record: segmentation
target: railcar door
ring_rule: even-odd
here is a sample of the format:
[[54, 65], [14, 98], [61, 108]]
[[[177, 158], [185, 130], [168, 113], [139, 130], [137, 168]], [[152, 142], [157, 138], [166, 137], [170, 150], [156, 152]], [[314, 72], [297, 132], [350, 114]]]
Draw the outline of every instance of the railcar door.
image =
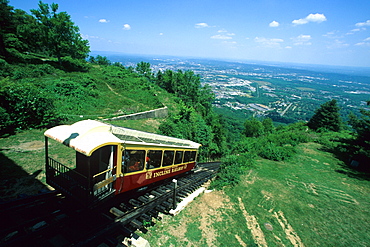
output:
[[113, 183], [116, 179], [115, 168], [116, 170], [117, 156], [117, 146], [109, 145], [110, 146], [105, 146], [95, 151], [91, 157], [91, 168], [92, 178], [93, 192], [94, 198], [100, 200], [114, 193], [114, 188]]

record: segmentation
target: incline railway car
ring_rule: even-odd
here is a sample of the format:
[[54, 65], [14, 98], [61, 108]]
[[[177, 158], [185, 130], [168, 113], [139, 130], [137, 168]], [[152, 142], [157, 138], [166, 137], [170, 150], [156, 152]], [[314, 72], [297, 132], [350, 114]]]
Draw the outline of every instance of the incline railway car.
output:
[[[93, 205], [106, 198], [151, 184], [192, 170], [196, 164], [197, 154], [200, 144], [191, 141], [119, 127], [92, 120], [83, 120], [70, 125], [64, 125], [53, 127], [45, 132], [46, 181], [50, 185], [63, 193], [89, 205]], [[75, 150], [75, 161], [73, 167], [65, 165], [50, 156], [49, 138], [65, 145]], [[62, 161], [67, 160], [63, 156]]]

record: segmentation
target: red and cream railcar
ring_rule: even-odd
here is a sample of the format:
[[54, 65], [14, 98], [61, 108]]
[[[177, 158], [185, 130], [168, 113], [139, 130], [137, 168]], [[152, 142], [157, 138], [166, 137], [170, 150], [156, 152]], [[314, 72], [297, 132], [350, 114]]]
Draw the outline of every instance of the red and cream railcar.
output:
[[[196, 164], [197, 154], [200, 144], [191, 141], [115, 126], [92, 120], [84, 120], [70, 125], [64, 125], [53, 127], [45, 132], [46, 179], [48, 184], [65, 194], [73, 197], [87, 204], [92, 205], [108, 197], [145, 186], [192, 170]], [[65, 165], [58, 161], [49, 154], [55, 148], [49, 147], [49, 137], [75, 150], [75, 161], [73, 165]]]

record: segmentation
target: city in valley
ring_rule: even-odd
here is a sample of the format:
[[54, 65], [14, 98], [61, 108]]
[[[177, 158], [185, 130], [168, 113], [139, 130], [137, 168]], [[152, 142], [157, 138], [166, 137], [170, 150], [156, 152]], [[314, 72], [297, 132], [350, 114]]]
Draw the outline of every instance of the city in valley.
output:
[[370, 99], [370, 70], [366, 68], [334, 67], [314, 65], [280, 64], [257, 62], [249, 62], [221, 61], [205, 59], [198, 59], [163, 57], [143, 57], [111, 54], [107, 56], [112, 62], [119, 62], [126, 66], [135, 67], [138, 62], [143, 61], [150, 63], [153, 72], [169, 70], [175, 71], [180, 70], [184, 71], [191, 70], [200, 76], [202, 83], [210, 86], [215, 95], [214, 105], [223, 113], [240, 117], [261, 116], [267, 116], [278, 122], [288, 123], [301, 120], [306, 121], [313, 115], [315, 110], [323, 103], [335, 98], [341, 108], [342, 117], [346, 118], [350, 112], [358, 113], [360, 109], [366, 107], [366, 101]]

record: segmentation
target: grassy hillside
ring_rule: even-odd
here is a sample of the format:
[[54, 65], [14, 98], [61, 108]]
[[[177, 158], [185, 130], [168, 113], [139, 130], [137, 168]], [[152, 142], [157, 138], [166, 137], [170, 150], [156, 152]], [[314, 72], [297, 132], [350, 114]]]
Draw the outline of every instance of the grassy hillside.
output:
[[251, 246], [257, 244], [261, 246], [367, 246], [370, 241], [370, 237], [368, 233], [370, 222], [370, 201], [368, 197], [370, 190], [370, 181], [363, 178], [360, 174], [347, 169], [342, 162], [329, 153], [322, 151], [322, 145], [315, 143], [304, 143], [297, 146], [298, 154], [287, 161], [278, 162], [262, 159], [258, 159], [255, 166], [244, 175], [240, 184], [232, 188], [227, 188], [223, 191], [215, 191], [204, 194], [176, 217], [167, 216], [150, 229], [147, 234], [142, 234], [144, 238], [148, 239], [151, 245], [170, 246]]
[[[123, 67], [111, 66], [95, 66], [90, 68], [88, 72], [66, 72], [55, 68], [47, 64], [39, 65], [14, 65], [10, 67], [8, 76], [2, 79], [0, 76], [1, 96], [4, 101], [9, 103], [2, 105], [10, 116], [12, 120], [17, 120], [17, 124], [22, 126], [17, 116], [13, 116], [12, 112], [17, 111], [26, 113], [31, 112], [37, 115], [41, 115], [41, 113], [36, 112], [34, 108], [42, 109], [46, 106], [40, 105], [32, 99], [35, 98], [39, 101], [42, 99], [49, 103], [53, 106], [45, 110], [50, 115], [68, 120], [73, 122], [82, 118], [104, 118], [120, 114], [128, 114], [163, 107], [163, 103], [171, 103], [165, 102], [165, 97], [158, 96], [165, 91], [152, 84], [145, 78]], [[42, 119], [39, 124], [40, 125], [49, 123], [47, 119]]]

